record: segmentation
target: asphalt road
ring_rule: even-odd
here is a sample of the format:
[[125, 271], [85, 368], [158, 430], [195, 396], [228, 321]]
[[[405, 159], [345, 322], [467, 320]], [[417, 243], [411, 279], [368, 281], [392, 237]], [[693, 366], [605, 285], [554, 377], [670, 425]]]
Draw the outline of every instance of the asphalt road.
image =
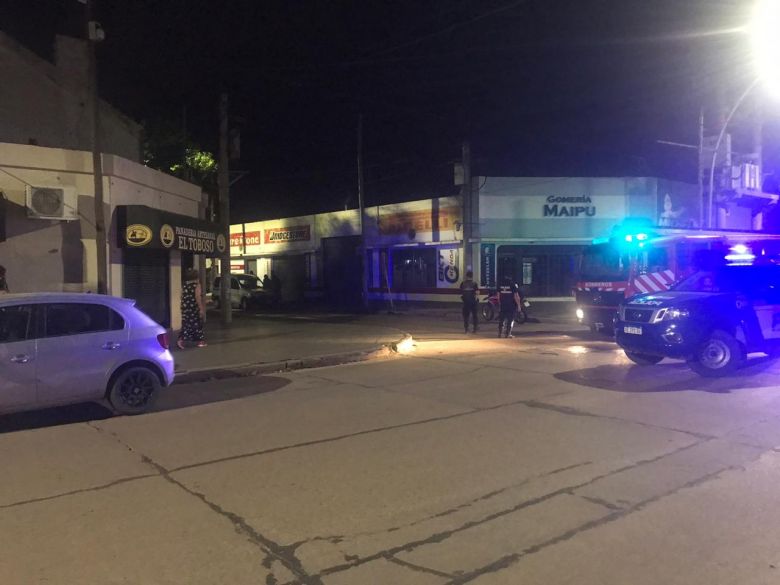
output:
[[56, 411], [48, 422], [41, 413], [0, 419], [0, 452], [6, 473], [0, 489], [0, 584], [232, 584], [354, 584], [653, 584], [774, 583], [780, 581], [780, 364], [759, 360], [729, 380], [702, 380], [674, 361], [647, 368], [634, 367], [609, 342], [531, 332], [515, 340], [454, 336], [420, 343], [415, 354], [383, 361], [176, 387], [163, 399], [159, 412], [137, 417], [111, 418], [97, 407]]

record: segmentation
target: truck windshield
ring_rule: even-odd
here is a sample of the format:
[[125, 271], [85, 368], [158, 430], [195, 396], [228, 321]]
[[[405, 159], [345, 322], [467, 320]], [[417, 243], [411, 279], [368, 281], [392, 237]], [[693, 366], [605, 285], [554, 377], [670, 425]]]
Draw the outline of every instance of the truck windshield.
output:
[[628, 279], [629, 265], [627, 254], [621, 254], [617, 247], [609, 243], [590, 245], [583, 251], [580, 274], [580, 279], [590, 281], [605, 281], [612, 282]]

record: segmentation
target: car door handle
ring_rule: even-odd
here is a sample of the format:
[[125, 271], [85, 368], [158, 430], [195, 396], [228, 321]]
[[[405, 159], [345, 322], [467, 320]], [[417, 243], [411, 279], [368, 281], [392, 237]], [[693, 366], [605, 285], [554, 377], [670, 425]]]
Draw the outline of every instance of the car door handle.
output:
[[115, 342], [107, 342], [102, 345], [102, 349], [107, 350], [115, 350], [120, 348], [122, 344]]
[[20, 354], [12, 357], [10, 359], [11, 362], [16, 363], [24, 364], [29, 362], [31, 359], [30, 355]]

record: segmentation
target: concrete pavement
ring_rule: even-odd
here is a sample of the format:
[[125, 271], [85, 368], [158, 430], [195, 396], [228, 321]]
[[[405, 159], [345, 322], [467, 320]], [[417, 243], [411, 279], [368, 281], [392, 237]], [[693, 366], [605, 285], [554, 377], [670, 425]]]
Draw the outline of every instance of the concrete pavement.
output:
[[542, 333], [512, 340], [468, 339], [420, 341], [416, 354], [377, 362], [180, 386], [174, 390], [181, 398], [191, 392], [246, 390], [242, 398], [190, 405], [184, 402], [157, 413], [0, 434], [0, 452], [9, 463], [0, 494], [0, 583], [12, 585], [35, 583], [254, 584], [259, 583], [364, 584], [651, 584], [772, 583], [778, 579], [780, 530], [777, 487], [780, 476], [780, 365], [761, 359], [732, 379], [705, 381], [674, 361], [647, 368], [632, 366], [611, 343]]
[[[180, 350], [173, 344], [178, 381], [197, 381], [211, 376], [226, 377], [234, 374], [263, 373], [346, 363], [387, 355], [381, 350], [396, 343], [408, 333], [421, 340], [440, 339], [460, 339], [464, 337], [461, 313], [458, 305], [435, 308], [410, 308], [391, 314], [382, 311], [370, 314], [342, 314], [314, 311], [297, 313], [235, 312], [232, 326], [223, 329], [216, 312], [210, 312], [205, 330], [208, 347]], [[516, 335], [560, 333], [581, 333], [586, 330], [573, 320], [573, 303], [558, 302], [533, 304], [530, 322], [515, 327]], [[480, 323], [481, 330], [476, 337], [485, 338], [496, 335], [497, 321]]]
[[369, 354], [399, 341], [406, 335], [392, 323], [362, 322], [358, 316], [321, 313], [299, 314], [273, 314], [235, 313], [233, 322], [229, 328], [221, 327], [217, 313], [209, 313], [205, 329], [207, 347], [179, 350], [175, 345], [175, 339], [171, 342], [176, 362], [177, 377], [191, 381], [199, 373], [226, 374], [233, 371], [257, 370], [259, 366], [266, 366], [271, 370], [297, 369], [303, 360], [310, 360], [318, 365], [356, 361], [364, 354]]

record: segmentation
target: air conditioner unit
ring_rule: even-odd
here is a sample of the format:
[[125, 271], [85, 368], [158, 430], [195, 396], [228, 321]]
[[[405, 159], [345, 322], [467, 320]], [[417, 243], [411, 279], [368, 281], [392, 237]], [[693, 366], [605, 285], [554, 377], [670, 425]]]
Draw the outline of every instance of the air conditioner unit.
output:
[[75, 187], [68, 186], [54, 187], [44, 187], [26, 186], [26, 200], [27, 214], [30, 218], [54, 220], [78, 220], [78, 197]]

